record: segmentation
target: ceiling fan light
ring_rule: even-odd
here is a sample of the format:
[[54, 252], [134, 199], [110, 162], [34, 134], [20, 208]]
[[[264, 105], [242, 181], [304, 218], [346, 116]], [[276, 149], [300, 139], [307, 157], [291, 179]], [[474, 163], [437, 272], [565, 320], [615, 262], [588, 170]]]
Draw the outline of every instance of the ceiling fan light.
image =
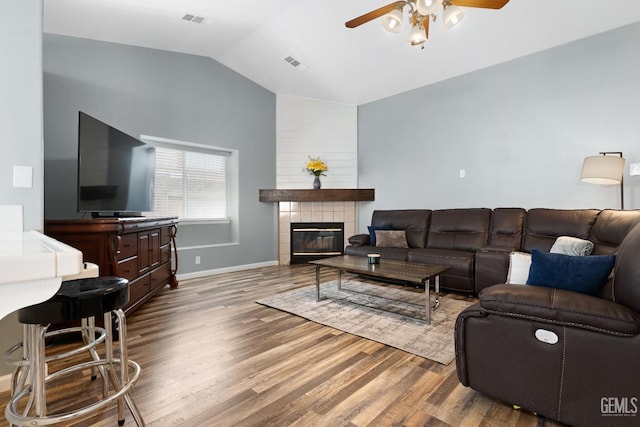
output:
[[387, 14], [383, 16], [381, 22], [386, 31], [393, 33], [399, 33], [402, 28], [403, 18], [401, 9], [395, 9]]
[[465, 13], [462, 9], [456, 6], [447, 6], [444, 10], [443, 20], [445, 29], [449, 29], [453, 27], [459, 23], [464, 17]]
[[409, 35], [409, 42], [410, 40], [412, 46], [418, 45], [424, 43], [427, 39], [423, 28], [422, 28], [418, 25], [411, 27], [411, 29]]
[[427, 16], [432, 14], [436, 12], [438, 8], [443, 4], [443, 0], [417, 0], [416, 5], [417, 10], [420, 15]]

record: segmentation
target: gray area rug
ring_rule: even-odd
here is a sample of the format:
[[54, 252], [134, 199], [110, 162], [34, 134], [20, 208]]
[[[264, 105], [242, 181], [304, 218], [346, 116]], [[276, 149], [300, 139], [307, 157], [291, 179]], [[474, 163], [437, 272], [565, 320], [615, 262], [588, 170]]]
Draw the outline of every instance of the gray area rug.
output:
[[[260, 299], [257, 303], [291, 313], [315, 322], [341, 330], [345, 332], [369, 339], [430, 359], [446, 365], [455, 359], [454, 336], [454, 326], [457, 315], [473, 303], [444, 297], [440, 297], [440, 305], [435, 311], [431, 310], [431, 324], [426, 324], [425, 301], [426, 297], [423, 291], [400, 289], [396, 286], [381, 285], [353, 279], [347, 280], [343, 279], [342, 291], [337, 290], [337, 280], [321, 284], [321, 300], [317, 303], [315, 286], [304, 287]], [[433, 303], [434, 292], [430, 295]]]

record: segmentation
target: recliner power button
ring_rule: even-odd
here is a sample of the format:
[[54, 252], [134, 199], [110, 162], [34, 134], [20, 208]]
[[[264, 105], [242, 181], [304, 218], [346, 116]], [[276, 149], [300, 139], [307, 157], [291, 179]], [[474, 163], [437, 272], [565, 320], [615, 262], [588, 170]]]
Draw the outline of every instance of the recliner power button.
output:
[[558, 335], [555, 333], [551, 331], [543, 329], [538, 329], [535, 331], [535, 335], [538, 340], [545, 343], [552, 344], [556, 344], [559, 340]]

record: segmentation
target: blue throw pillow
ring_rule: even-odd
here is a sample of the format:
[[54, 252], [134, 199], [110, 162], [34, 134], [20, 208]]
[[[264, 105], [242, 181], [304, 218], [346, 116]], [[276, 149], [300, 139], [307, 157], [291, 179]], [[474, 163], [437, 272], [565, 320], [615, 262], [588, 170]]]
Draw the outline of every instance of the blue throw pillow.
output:
[[592, 295], [596, 295], [606, 283], [615, 261], [615, 255], [587, 256], [574, 256], [562, 254], [542, 252], [534, 249], [531, 253], [531, 265], [527, 284], [568, 290]]
[[389, 226], [375, 226], [377, 227], [371, 226], [367, 226], [368, 230], [370, 239], [370, 245], [372, 246], [376, 246], [376, 236], [375, 231], [378, 230], [391, 230], [393, 229]]

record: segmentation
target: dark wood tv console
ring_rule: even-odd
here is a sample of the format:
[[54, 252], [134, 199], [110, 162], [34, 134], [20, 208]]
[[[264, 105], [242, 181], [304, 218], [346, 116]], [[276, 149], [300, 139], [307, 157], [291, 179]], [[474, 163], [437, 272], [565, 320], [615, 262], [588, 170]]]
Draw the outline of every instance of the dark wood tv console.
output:
[[[74, 247], [82, 252], [84, 261], [96, 263], [99, 267], [101, 276], [113, 276], [124, 277], [130, 281], [130, 301], [124, 308], [125, 313], [131, 313], [167, 285], [173, 288], [178, 288], [176, 274], [178, 259], [175, 243], [176, 227], [178, 221], [176, 217], [156, 218], [142, 218], [110, 218], [51, 220], [45, 220], [45, 234]], [[174, 269], [171, 262], [172, 246], [174, 255]]]

